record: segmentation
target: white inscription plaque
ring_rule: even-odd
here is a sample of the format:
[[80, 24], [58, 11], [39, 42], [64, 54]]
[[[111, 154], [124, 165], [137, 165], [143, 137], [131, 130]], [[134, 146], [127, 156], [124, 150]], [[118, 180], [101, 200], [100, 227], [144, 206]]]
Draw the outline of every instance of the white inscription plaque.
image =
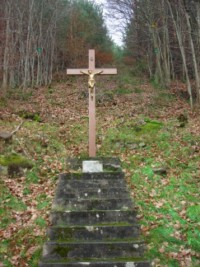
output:
[[86, 161], [83, 161], [82, 164], [82, 169], [83, 173], [92, 173], [103, 172], [103, 164], [99, 161], [95, 161], [90, 160]]

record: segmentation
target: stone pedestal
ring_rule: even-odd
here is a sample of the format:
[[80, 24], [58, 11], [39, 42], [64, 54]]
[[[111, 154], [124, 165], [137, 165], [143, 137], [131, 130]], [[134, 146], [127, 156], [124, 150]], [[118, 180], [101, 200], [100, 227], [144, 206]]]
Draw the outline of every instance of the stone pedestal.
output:
[[143, 256], [145, 249], [145, 244], [140, 235], [140, 229], [136, 217], [137, 213], [134, 207], [134, 203], [130, 196], [118, 159], [99, 159], [96, 164], [97, 159], [92, 159], [93, 162], [82, 163], [82, 160], [71, 161], [70, 169], [80, 170], [80, 173], [60, 174], [52, 210], [50, 216], [51, 226], [48, 230], [48, 235], [49, 241], [45, 243], [43, 250], [43, 255], [38, 267], [84, 267], [88, 266], [95, 267], [151, 267], [150, 263]]

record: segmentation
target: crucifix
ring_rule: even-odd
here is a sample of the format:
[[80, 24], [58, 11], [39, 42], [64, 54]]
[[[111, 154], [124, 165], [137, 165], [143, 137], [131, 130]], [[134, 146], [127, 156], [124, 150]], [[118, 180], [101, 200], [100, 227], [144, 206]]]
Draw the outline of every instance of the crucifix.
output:
[[95, 108], [95, 75], [99, 75], [106, 74], [106, 75], [111, 74], [117, 74], [117, 69], [114, 68], [104, 69], [95, 68], [95, 50], [89, 50], [89, 66], [88, 68], [80, 69], [67, 69], [67, 74], [70, 75], [88, 75], [88, 79], [89, 99], [89, 157], [96, 157], [96, 127]]

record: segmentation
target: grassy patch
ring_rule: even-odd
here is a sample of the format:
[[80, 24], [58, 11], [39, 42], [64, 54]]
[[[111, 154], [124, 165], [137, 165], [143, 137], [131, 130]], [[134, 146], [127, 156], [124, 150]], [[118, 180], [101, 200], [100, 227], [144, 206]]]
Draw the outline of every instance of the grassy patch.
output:
[[130, 94], [134, 91], [130, 88], [125, 88], [121, 87], [119, 88], [114, 92], [119, 95], [127, 94]]
[[0, 228], [5, 228], [11, 223], [16, 221], [16, 220], [12, 215], [12, 210], [16, 210], [14, 211], [19, 212], [26, 210], [27, 206], [18, 198], [15, 197], [9, 190], [1, 180], [0, 181], [0, 223]]
[[[125, 116], [123, 123], [115, 121], [116, 126], [108, 130], [101, 149], [101, 153], [103, 154], [110, 150], [113, 154], [118, 155], [123, 159], [123, 169], [126, 170], [128, 182], [134, 196], [134, 200], [140, 211], [142, 229], [144, 233], [149, 249], [146, 256], [153, 260], [157, 259], [162, 266], [180, 266], [180, 261], [184, 262], [187, 254], [189, 259], [193, 262], [191, 266], [198, 266], [199, 262], [199, 256], [197, 255], [200, 250], [200, 236], [199, 220], [200, 216], [199, 195], [199, 179], [197, 179], [199, 171], [199, 161], [198, 152], [192, 151], [192, 144], [198, 144], [199, 140], [199, 136], [194, 136], [188, 132], [189, 128], [179, 131], [172, 120], [165, 123], [147, 118], [131, 120]], [[163, 166], [167, 167], [167, 175], [161, 176], [154, 173], [154, 168]], [[128, 145], [133, 143], [137, 144], [142, 141], [147, 145], [142, 148], [130, 149]], [[118, 123], [121, 126], [117, 127]]]

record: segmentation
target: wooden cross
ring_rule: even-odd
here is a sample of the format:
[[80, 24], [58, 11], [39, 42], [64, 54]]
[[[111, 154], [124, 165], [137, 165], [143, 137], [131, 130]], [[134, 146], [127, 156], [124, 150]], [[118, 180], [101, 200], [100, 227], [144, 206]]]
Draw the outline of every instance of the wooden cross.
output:
[[88, 78], [89, 99], [89, 157], [96, 157], [96, 127], [95, 108], [95, 75], [101, 74], [107, 74], [105, 75], [112, 74], [117, 74], [117, 69], [113, 68], [109, 69], [96, 69], [95, 66], [95, 50], [89, 50], [89, 68], [83, 69], [67, 69], [67, 74], [70, 75], [81, 75], [85, 74], [88, 75], [89, 80]]

